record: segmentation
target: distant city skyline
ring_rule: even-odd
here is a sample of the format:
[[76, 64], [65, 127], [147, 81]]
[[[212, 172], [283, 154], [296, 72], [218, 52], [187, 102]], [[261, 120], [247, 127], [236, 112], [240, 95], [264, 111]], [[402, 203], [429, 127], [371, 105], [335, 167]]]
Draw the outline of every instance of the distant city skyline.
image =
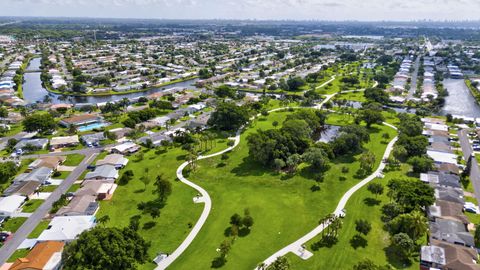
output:
[[404, 21], [417, 20], [479, 20], [478, 11], [480, 7], [480, 0], [394, 0], [390, 1], [380, 0], [347, 0], [341, 1], [323, 0], [169, 0], [0, 0], [0, 16], [29, 16], [123, 18], [168, 19], [244, 19], [277, 20], [289, 19], [298, 20], [356, 20], [367, 21], [390, 20]]

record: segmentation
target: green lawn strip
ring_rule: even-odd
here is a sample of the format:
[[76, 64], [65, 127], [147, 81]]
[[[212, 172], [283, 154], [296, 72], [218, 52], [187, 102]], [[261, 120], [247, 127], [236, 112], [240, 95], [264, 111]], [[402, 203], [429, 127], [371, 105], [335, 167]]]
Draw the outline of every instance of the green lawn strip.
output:
[[[151, 241], [152, 246], [148, 249], [151, 260], [160, 252], [165, 252], [172, 253], [182, 242], [198, 219], [203, 208], [203, 204], [193, 204], [193, 197], [198, 193], [194, 190], [176, 179], [176, 168], [185, 161], [185, 151], [179, 148], [171, 148], [167, 151], [157, 151], [153, 149], [145, 152], [143, 160], [137, 161], [137, 158], [130, 158], [130, 162], [121, 172], [131, 170], [135, 173], [133, 178], [127, 185], [119, 185], [110, 201], [101, 201], [100, 209], [96, 216], [101, 217], [107, 214], [111, 219], [105, 226], [123, 227], [128, 225], [130, 217], [137, 215], [142, 215], [141, 224], [139, 232], [146, 240]], [[168, 198], [166, 206], [160, 210], [161, 212], [160, 217], [154, 219], [149, 215], [143, 215], [137, 208], [137, 204], [155, 199], [157, 195], [153, 193], [155, 177], [160, 174], [172, 183], [172, 193]], [[144, 191], [144, 184], [139, 180], [145, 173], [145, 169], [148, 169], [148, 177], [152, 180]], [[150, 262], [138, 267], [141, 269], [152, 269], [156, 266]], [[154, 227], [148, 228], [149, 222]], [[148, 227], [143, 227], [146, 223]]]
[[85, 157], [84, 155], [78, 154], [70, 154], [66, 156], [68, 157], [67, 158], [63, 164], [63, 165], [68, 166], [76, 166], [80, 164]]
[[39, 237], [39, 236], [44, 230], [48, 228], [50, 221], [51, 220], [42, 220], [28, 236], [27, 238], [32, 239]]
[[74, 184], [66, 191], [69, 192], [74, 192], [78, 190], [81, 186], [80, 184]]
[[8, 262], [15, 262], [18, 258], [22, 258], [26, 257], [26, 256], [30, 251], [30, 249], [17, 249], [7, 261]]
[[[264, 168], [256, 162], [249, 159], [246, 137], [259, 129], [271, 129], [273, 121], [283, 122], [289, 112], [271, 112], [266, 121], [256, 121], [253, 126], [243, 133], [241, 143], [230, 153], [228, 161], [222, 161], [220, 157], [198, 161], [199, 169], [190, 175], [189, 179], [205, 188], [211, 196], [213, 205], [210, 215], [201, 231], [190, 247], [171, 265], [172, 269], [209, 269], [213, 259], [218, 256], [217, 248], [225, 238], [224, 232], [229, 226], [229, 219], [234, 213], [243, 214], [244, 208], [248, 207], [255, 222], [249, 235], [236, 239], [227, 258], [228, 262], [221, 269], [252, 269], [260, 262], [278, 250], [299, 238], [316, 226], [318, 219], [333, 211], [341, 196], [352, 186], [360, 180], [353, 178], [359, 168], [358, 155], [350, 158], [342, 158], [332, 161], [330, 170], [325, 175], [324, 182], [319, 184], [321, 191], [311, 192], [311, 187], [316, 184], [309, 170], [302, 170], [302, 165], [295, 176], [289, 177]], [[376, 125], [372, 130], [370, 143], [364, 145], [376, 155], [378, 165], [386, 147], [381, 137], [384, 132], [388, 132], [393, 139], [395, 132], [390, 128]], [[327, 120], [328, 124], [346, 125], [354, 120], [342, 121], [340, 116], [333, 114]], [[341, 171], [344, 166], [349, 168], [349, 172], [342, 175]], [[344, 180], [338, 176], [345, 176]]]
[[47, 186], [42, 186], [39, 191], [40, 192], [52, 192], [59, 186], [55, 185], [45, 185]]
[[[466, 211], [464, 212], [471, 224], [472, 223], [476, 225], [479, 225], [480, 223], [480, 214], [478, 214], [467, 212]], [[474, 232], [473, 230], [472, 233]]]
[[2, 230], [5, 231], [11, 232], [13, 233], [17, 231], [18, 229], [27, 219], [26, 217], [16, 217], [14, 218], [10, 218], [1, 225]]
[[51, 177], [54, 179], [65, 179], [69, 176], [71, 172], [69, 171], [62, 171], [58, 173], [60, 173], [57, 177], [55, 174]]
[[[397, 269], [419, 269], [419, 263], [416, 259], [418, 254], [414, 254], [410, 260], [410, 265], [403, 265], [387, 248], [390, 242], [388, 233], [383, 228], [384, 224], [381, 220], [381, 208], [384, 203], [388, 203], [389, 199], [386, 194], [386, 187], [383, 195], [376, 197], [368, 191], [366, 185], [351, 197], [346, 206], [347, 214], [343, 221], [343, 225], [339, 232], [338, 243], [330, 248], [321, 248], [317, 251], [312, 251], [311, 246], [314, 242], [320, 240], [321, 236], [318, 236], [306, 243], [307, 249], [313, 252], [314, 256], [307, 260], [303, 260], [293, 254], [288, 254], [287, 256], [291, 263], [292, 269], [352, 269], [355, 264], [367, 258], [379, 265], [383, 265], [390, 264]], [[360, 247], [354, 248], [351, 243], [351, 239], [358, 233], [355, 229], [355, 220], [362, 219], [368, 220], [373, 227], [367, 236], [363, 236], [367, 241], [366, 247]], [[402, 165], [402, 169], [398, 171], [387, 172], [384, 179], [378, 178], [372, 181], [386, 185], [390, 179], [397, 178], [409, 178], [405, 175], [410, 169], [408, 165]], [[367, 204], [366, 199], [376, 199], [382, 202], [378, 205]]]
[[353, 92], [341, 93], [334, 97], [337, 100], [345, 99], [350, 101], [365, 102], [367, 101], [365, 97], [364, 96], [364, 91], [354, 91], [356, 92]]
[[23, 205], [22, 210], [22, 212], [28, 213], [32, 213], [36, 211], [36, 209], [45, 201], [43, 200], [37, 199], [33, 199], [28, 201]]

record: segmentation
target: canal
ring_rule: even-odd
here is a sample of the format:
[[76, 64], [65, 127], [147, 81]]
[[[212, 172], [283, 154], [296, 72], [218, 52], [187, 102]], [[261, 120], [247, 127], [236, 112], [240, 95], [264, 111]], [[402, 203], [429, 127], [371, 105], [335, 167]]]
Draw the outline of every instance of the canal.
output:
[[[40, 76], [41, 72], [26, 72], [24, 75], [24, 81], [23, 88], [24, 100], [28, 103], [44, 102], [46, 95], [51, 99], [50, 103], [68, 103], [72, 104], [83, 103], [89, 103], [93, 104], [107, 102], [112, 102], [126, 98], [131, 99], [140, 97], [163, 91], [170, 88], [180, 87], [181, 88], [197, 89], [194, 83], [199, 79], [194, 79], [182, 82], [176, 83], [166, 86], [157, 88], [153, 88], [143, 92], [106, 96], [83, 96], [79, 97], [73, 96], [64, 96], [48, 92], [42, 85]], [[41, 58], [35, 58], [30, 61], [26, 71], [33, 70], [39, 70]]]
[[480, 117], [480, 106], [476, 102], [474, 98], [471, 94], [463, 79], [445, 79], [443, 82], [444, 86], [448, 91], [449, 95], [445, 99], [445, 105], [440, 113], [443, 115], [449, 114], [461, 116], [472, 117], [476, 118]]

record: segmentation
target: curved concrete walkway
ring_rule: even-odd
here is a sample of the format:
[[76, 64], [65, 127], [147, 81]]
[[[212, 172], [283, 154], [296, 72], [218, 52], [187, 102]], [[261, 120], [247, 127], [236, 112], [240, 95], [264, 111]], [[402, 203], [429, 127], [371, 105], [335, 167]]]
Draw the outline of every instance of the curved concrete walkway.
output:
[[[179, 166], [176, 173], [178, 179], [183, 183], [193, 188], [198, 191], [201, 197], [197, 198], [195, 202], [200, 203], [206, 203], [200, 217], [197, 221], [195, 225], [185, 239], [175, 251], [165, 258], [160, 261], [155, 269], [156, 270], [161, 270], [165, 269], [177, 259], [188, 247], [195, 238], [206, 221], [211, 210], [212, 204], [211, 199], [207, 191], [198, 185], [190, 181], [183, 176], [183, 169], [191, 163], [189, 162], [185, 162]], [[237, 147], [240, 142], [240, 135], [244, 128], [242, 126], [236, 133], [234, 140], [234, 145], [227, 148], [219, 152], [204, 156], [199, 156], [197, 160], [205, 159], [221, 155]], [[324, 100], [313, 108], [317, 109], [321, 109], [324, 104], [332, 99], [332, 98], [339, 93], [335, 93], [330, 95], [326, 95]], [[292, 108], [310, 108], [308, 107], [288, 107], [288, 106], [270, 110], [268, 113]], [[317, 89], [326, 85], [335, 79], [335, 75], [333, 75], [331, 79], [320, 86]], [[261, 115], [260, 113], [250, 119], [252, 120]], [[350, 90], [353, 91], [361, 91], [365, 89], [360, 89], [358, 90]], [[375, 83], [373, 87], [377, 86], [375, 81]]]
[[[338, 204], [333, 214], [339, 216], [341, 212], [345, 207], [348, 201], [353, 194], [370, 182], [381, 175], [386, 165], [385, 159], [389, 157], [398, 138], [399, 137], [395, 137], [388, 144], [381, 161], [379, 166], [373, 173], [351, 188], [343, 195]], [[324, 225], [322, 224], [316, 227], [311, 231], [294, 242], [288, 245], [276, 252], [265, 260], [263, 262], [263, 266], [267, 266], [273, 263], [277, 258], [285, 255], [290, 252], [294, 253], [298, 255], [298, 251], [303, 249], [302, 245], [309, 241], [319, 234], [326, 228], [331, 224], [328, 223]], [[392, 128], [396, 130], [397, 128], [394, 126], [385, 122], [383, 124]], [[262, 268], [257, 267], [256, 270], [260, 270]]]

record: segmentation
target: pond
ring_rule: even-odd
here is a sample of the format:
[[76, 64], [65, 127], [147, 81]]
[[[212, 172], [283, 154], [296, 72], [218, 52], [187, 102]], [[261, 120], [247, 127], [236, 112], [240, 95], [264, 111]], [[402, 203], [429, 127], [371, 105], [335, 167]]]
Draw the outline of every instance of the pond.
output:
[[450, 79], [450, 78], [443, 81], [444, 86], [448, 91], [449, 95], [445, 99], [445, 105], [440, 113], [443, 115], [450, 114], [460, 116], [473, 117], [475, 118], [480, 117], [480, 106], [476, 102], [474, 98], [471, 94], [468, 88], [463, 79]]
[[325, 125], [325, 129], [324, 130], [321, 134], [320, 139], [316, 142], [322, 142], [327, 143], [332, 141], [338, 134], [341, 127], [342, 126], [329, 125]]

